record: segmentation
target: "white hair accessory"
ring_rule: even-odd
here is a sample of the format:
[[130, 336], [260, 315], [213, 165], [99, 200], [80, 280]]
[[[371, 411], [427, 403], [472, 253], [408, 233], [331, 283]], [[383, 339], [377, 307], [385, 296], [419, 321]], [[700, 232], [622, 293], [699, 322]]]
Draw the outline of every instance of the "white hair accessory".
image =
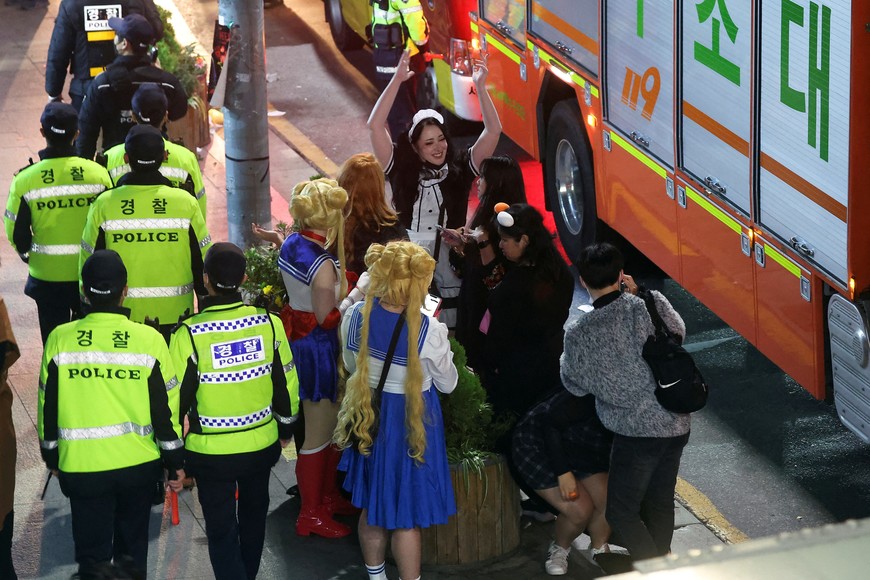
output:
[[412, 135], [417, 125], [425, 119], [432, 118], [439, 122], [442, 126], [444, 123], [443, 115], [432, 109], [421, 109], [414, 115], [411, 127], [408, 132], [409, 139], [412, 139]]
[[497, 221], [500, 226], [507, 228], [513, 227], [515, 222], [512, 215], [506, 211], [502, 211], [497, 214]]

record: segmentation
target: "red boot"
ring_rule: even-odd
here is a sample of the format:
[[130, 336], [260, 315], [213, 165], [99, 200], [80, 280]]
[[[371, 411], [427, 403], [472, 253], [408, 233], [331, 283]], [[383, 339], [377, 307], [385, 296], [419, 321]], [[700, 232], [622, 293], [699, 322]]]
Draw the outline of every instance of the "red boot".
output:
[[338, 478], [337, 467], [341, 457], [342, 451], [334, 445], [329, 445], [326, 450], [327, 456], [325, 463], [322, 505], [330, 514], [345, 515], [351, 516], [360, 513], [361, 509], [356, 507], [342, 495], [338, 482]]
[[301, 496], [302, 506], [296, 524], [296, 534], [302, 536], [307, 536], [313, 533], [328, 538], [341, 538], [350, 534], [351, 530], [348, 526], [336, 521], [332, 517], [321, 505], [324, 467], [329, 452], [328, 447], [314, 452], [300, 451], [297, 460], [296, 469], [297, 481]]

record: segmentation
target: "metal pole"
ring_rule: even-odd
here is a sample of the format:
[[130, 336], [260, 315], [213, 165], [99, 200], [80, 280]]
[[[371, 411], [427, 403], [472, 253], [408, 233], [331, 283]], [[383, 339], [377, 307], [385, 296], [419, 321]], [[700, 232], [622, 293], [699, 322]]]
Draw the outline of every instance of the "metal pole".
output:
[[228, 235], [230, 241], [245, 249], [253, 240], [249, 223], [254, 222], [267, 226], [271, 225], [268, 132], [266, 89], [263, 3], [256, 0], [219, 0], [219, 23], [230, 28], [230, 46], [225, 66], [227, 76], [226, 93], [223, 107], [226, 168]]

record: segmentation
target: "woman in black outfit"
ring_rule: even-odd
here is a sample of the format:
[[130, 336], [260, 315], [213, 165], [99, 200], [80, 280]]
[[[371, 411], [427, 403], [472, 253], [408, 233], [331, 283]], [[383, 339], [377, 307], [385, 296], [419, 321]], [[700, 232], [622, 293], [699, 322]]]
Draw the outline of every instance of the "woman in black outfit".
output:
[[460, 292], [456, 330], [456, 338], [465, 347], [469, 366], [476, 370], [480, 368], [484, 336], [479, 329], [480, 323], [486, 309], [489, 294], [501, 281], [509, 264], [497, 247], [499, 239], [497, 226], [494, 220], [496, 204], [502, 204], [506, 207], [516, 203], [526, 203], [526, 197], [523, 177], [519, 164], [511, 157], [504, 155], [486, 158], [482, 163], [477, 188], [478, 206], [467, 227], [445, 233], [442, 240], [451, 247], [451, 263], [462, 279]]
[[541, 214], [530, 205], [515, 204], [496, 215], [501, 253], [511, 264], [500, 284], [491, 290], [480, 330], [485, 334], [483, 353], [482, 380], [496, 414], [521, 417], [544, 395], [560, 384], [560, 357], [563, 346], [563, 329], [573, 297], [574, 279], [554, 244], [552, 235], [545, 228]]

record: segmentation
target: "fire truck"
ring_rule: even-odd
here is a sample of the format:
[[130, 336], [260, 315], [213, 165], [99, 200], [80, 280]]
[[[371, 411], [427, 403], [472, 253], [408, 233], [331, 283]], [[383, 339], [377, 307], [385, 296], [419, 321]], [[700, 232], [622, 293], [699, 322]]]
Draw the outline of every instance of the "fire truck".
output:
[[593, 240], [600, 221], [614, 229], [817, 398], [833, 398], [842, 421], [865, 441], [870, 441], [870, 357], [865, 300], [870, 294], [870, 156], [860, 130], [870, 121], [870, 82], [866, 73], [870, 52], [870, 3], [833, 0], [481, 0], [470, 24], [489, 60], [489, 86], [507, 136], [542, 164], [547, 209], [553, 212], [560, 239], [569, 256]]
[[[470, 14], [477, 9], [477, 0], [421, 0], [421, 5], [430, 25], [430, 37], [428, 50], [432, 58], [425, 72], [418, 81], [418, 108], [441, 108], [464, 120], [481, 121], [480, 107], [472, 83], [471, 42]], [[325, 18], [329, 25], [331, 35], [337, 47], [343, 51], [357, 50], [365, 44], [371, 45], [372, 4], [370, 0], [324, 0]]]

